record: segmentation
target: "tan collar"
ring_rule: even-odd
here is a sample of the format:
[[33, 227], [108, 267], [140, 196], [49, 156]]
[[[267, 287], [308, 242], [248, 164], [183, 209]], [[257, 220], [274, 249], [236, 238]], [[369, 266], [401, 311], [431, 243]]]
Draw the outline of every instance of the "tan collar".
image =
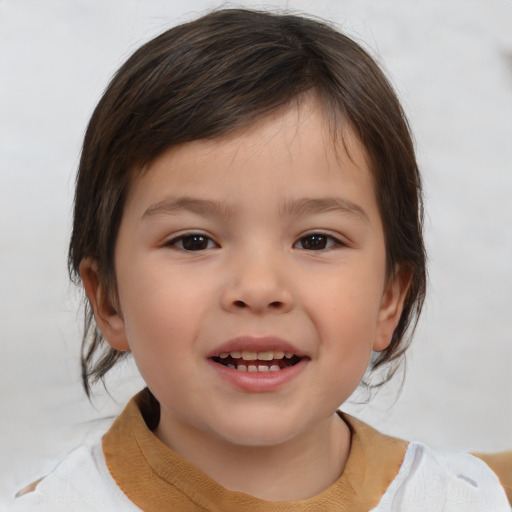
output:
[[341, 414], [351, 430], [351, 450], [344, 472], [338, 480], [321, 494], [309, 499], [292, 502], [268, 502], [240, 492], [230, 491], [222, 487], [197, 468], [181, 457], [160, 441], [151, 431], [157, 426], [159, 413], [158, 404], [146, 388], [132, 399], [103, 439], [103, 450], [110, 473], [128, 498], [145, 512], [160, 512], [164, 510], [178, 510], [182, 512], [208, 511], [213, 512], [308, 512], [313, 510], [363, 512], [375, 507], [400, 468], [407, 446], [406, 442], [382, 434], [354, 418]]

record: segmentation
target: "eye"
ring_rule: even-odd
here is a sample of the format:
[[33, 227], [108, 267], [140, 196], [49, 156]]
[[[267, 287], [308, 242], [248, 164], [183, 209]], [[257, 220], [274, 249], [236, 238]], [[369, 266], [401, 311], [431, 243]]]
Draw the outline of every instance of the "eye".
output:
[[308, 235], [301, 238], [294, 244], [294, 248], [297, 248], [310, 251], [318, 251], [328, 249], [333, 247], [337, 245], [343, 245], [342, 242], [331, 236], [319, 233], [314, 233], [309, 235]]
[[167, 245], [176, 247], [183, 250], [188, 251], [201, 251], [217, 247], [217, 244], [207, 236], [200, 234], [191, 234], [189, 235], [183, 235], [176, 238], [170, 241]]

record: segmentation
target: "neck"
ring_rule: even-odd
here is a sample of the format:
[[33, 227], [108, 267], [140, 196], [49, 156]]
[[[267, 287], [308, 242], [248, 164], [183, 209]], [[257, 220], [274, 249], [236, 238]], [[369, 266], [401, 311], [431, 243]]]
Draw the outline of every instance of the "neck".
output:
[[335, 414], [306, 431], [280, 444], [269, 446], [247, 446], [235, 444], [183, 423], [162, 411], [161, 421], [154, 433], [159, 439], [226, 489], [243, 492], [264, 500], [273, 501], [292, 501], [310, 498], [322, 492], [335, 482], [342, 475], [350, 450], [350, 430], [339, 416]]

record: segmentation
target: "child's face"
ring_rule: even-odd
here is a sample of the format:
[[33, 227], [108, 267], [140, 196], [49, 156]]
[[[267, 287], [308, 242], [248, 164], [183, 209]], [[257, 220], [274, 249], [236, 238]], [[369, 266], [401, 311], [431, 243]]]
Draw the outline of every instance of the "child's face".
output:
[[[384, 234], [370, 174], [361, 146], [349, 131], [345, 134], [351, 157], [340, 144], [337, 160], [324, 119], [312, 102], [276, 113], [241, 133], [220, 139], [188, 143], [165, 152], [134, 183], [127, 198], [116, 246], [115, 260], [121, 315], [112, 310], [104, 312], [101, 326], [109, 342], [117, 348], [131, 350], [142, 375], [161, 406], [161, 429], [180, 425], [224, 441], [248, 445], [273, 445], [319, 428], [359, 385], [373, 350], [384, 350], [398, 321], [404, 293], [398, 280], [387, 283]], [[235, 366], [265, 367], [255, 373], [225, 366], [226, 361]], [[260, 359], [273, 356], [274, 360], [253, 362], [254, 352], [267, 352]], [[300, 358], [283, 359], [283, 352], [291, 352]], [[237, 358], [243, 350], [250, 363]], [[281, 370], [284, 360], [296, 364]]]

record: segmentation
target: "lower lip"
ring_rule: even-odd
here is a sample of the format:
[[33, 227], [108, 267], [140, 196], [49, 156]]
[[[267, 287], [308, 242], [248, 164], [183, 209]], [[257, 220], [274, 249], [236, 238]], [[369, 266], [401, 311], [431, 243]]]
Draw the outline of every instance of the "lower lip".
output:
[[278, 371], [260, 372], [256, 372], [240, 371], [235, 369], [229, 368], [210, 359], [207, 361], [218, 374], [223, 379], [232, 385], [245, 391], [254, 392], [268, 392], [277, 390], [287, 384], [298, 376], [305, 369], [308, 360], [304, 358], [293, 366], [282, 369]]

